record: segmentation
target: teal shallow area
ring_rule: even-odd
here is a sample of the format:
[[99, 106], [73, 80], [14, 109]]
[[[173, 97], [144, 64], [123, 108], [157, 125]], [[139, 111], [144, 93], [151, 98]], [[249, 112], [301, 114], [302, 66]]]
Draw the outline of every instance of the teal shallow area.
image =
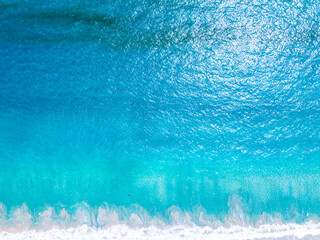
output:
[[33, 0], [15, 1], [0, 0], [0, 203], [10, 212], [25, 204], [34, 216], [48, 206], [71, 209], [78, 204], [86, 203], [94, 208], [106, 204], [115, 208], [140, 206], [150, 214], [167, 219], [168, 210], [174, 206], [184, 212], [193, 212], [199, 208], [223, 222], [233, 212], [244, 215], [249, 223], [261, 220], [261, 216], [279, 216], [283, 221], [300, 222], [320, 217], [320, 51], [320, 6], [317, 1], [232, 1], [190, 0], [80, 1], [54, 1], [47, 3]]

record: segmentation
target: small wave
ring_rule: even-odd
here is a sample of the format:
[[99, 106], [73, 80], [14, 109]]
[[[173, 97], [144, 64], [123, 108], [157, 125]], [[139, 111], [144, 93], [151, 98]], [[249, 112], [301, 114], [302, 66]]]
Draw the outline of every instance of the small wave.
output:
[[219, 217], [209, 214], [201, 207], [194, 207], [191, 212], [184, 211], [174, 205], [166, 211], [164, 215], [151, 214], [139, 205], [134, 205], [127, 207], [117, 207], [106, 204], [96, 207], [91, 207], [85, 202], [73, 206], [67, 209], [62, 206], [48, 206], [38, 211], [31, 211], [26, 204], [19, 206], [8, 211], [4, 204], [0, 204], [0, 239], [142, 239], [219, 239], [267, 239], [272, 237], [274, 239], [296, 239], [307, 238], [307, 239], [320, 237], [320, 225], [317, 216], [311, 216], [305, 221], [300, 223], [284, 221], [280, 214], [269, 214], [263, 213], [255, 220], [244, 214], [235, 198], [230, 202], [234, 205], [226, 216]]

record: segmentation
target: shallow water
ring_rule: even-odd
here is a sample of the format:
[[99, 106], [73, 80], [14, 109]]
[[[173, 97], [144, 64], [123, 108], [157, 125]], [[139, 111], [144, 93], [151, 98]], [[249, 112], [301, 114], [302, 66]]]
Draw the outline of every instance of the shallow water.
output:
[[[55, 226], [79, 227], [83, 224], [98, 228], [121, 223], [131, 226], [130, 217], [136, 216], [135, 224], [146, 227], [163, 223], [169, 226], [194, 224], [198, 227], [239, 226], [255, 227], [265, 224], [305, 224], [310, 221], [317, 225], [320, 212], [320, 105], [319, 4], [315, 1], [213, 1], [205, 0], [65, 1], [40, 2], [35, 0], [13, 1], [1, 0], [0, 8], [0, 229], [33, 229], [51, 222]], [[114, 211], [114, 218], [99, 221], [99, 209]], [[40, 217], [43, 213], [47, 214], [47, 221]]]

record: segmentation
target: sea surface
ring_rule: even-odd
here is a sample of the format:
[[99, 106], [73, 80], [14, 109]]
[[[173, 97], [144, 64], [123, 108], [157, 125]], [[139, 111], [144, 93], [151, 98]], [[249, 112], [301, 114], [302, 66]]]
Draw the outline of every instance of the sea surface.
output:
[[320, 239], [320, 2], [311, 0], [86, 0], [0, 0], [0, 239], [267, 239]]

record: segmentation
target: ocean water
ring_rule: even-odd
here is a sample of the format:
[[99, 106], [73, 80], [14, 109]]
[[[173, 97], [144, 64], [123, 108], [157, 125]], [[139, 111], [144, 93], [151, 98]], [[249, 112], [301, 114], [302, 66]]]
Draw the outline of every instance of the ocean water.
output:
[[318, 1], [296, 0], [133, 0], [75, 1], [0, 0], [0, 239], [275, 239], [320, 239], [320, 5]]

